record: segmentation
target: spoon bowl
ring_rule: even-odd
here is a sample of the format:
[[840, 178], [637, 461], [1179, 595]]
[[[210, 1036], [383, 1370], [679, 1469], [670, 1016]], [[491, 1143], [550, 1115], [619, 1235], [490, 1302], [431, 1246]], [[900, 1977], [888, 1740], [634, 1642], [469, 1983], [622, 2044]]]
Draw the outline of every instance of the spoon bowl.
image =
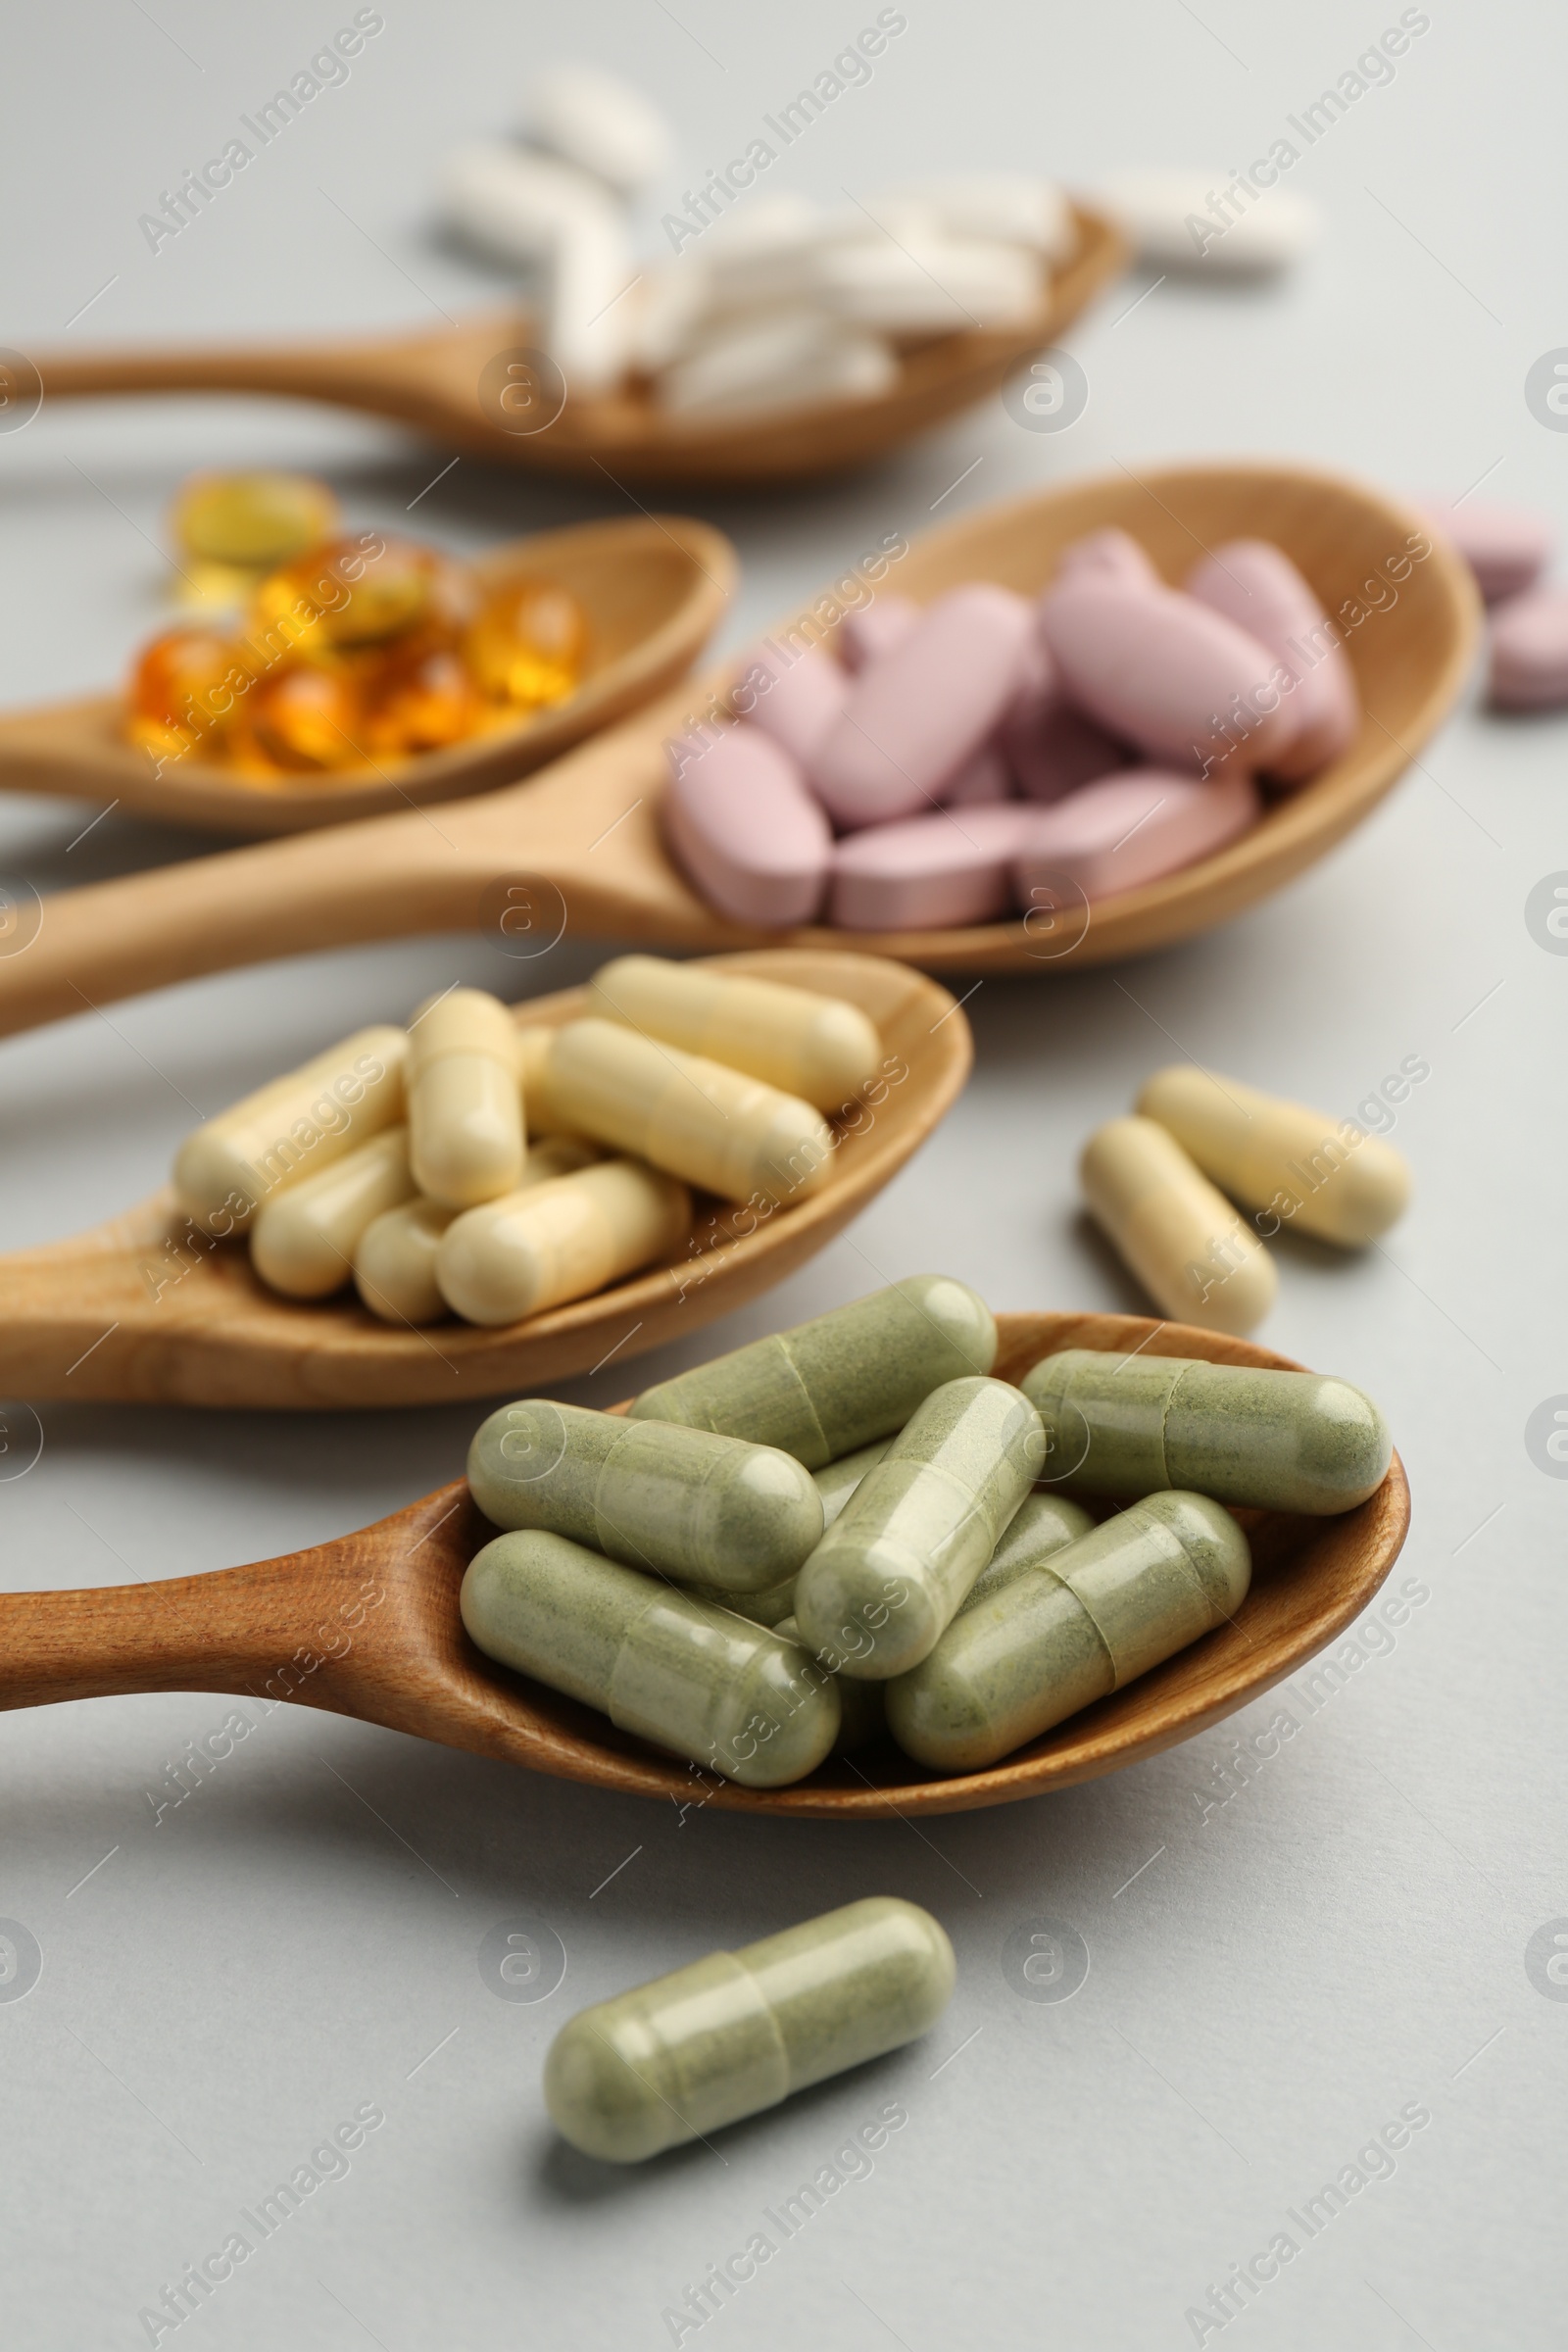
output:
[[[693, 1231], [677, 1257], [593, 1295], [501, 1329], [447, 1322], [421, 1328], [390, 1324], [368, 1313], [350, 1291], [318, 1303], [284, 1298], [259, 1281], [243, 1242], [215, 1243], [182, 1212], [168, 1187], [107, 1226], [0, 1259], [0, 1394], [272, 1409], [339, 1409], [437, 1403], [521, 1392], [631, 1357], [701, 1327], [779, 1283], [836, 1236], [910, 1156], [956, 1100], [973, 1057], [967, 1021], [946, 989], [912, 970], [865, 956], [773, 951], [716, 957], [714, 966], [850, 1000], [867, 1011], [885, 1041], [885, 1073], [832, 1127], [838, 1143], [825, 1180], [802, 1200], [762, 1222], [753, 1212], [700, 1195]], [[521, 1026], [558, 1026], [590, 1008], [582, 989], [531, 1000], [514, 1008]]]
[[333, 772], [259, 777], [190, 756], [161, 762], [124, 738], [124, 694], [85, 698], [0, 715], [0, 789], [111, 800], [128, 812], [199, 827], [260, 835], [297, 832], [486, 792], [531, 772], [661, 693], [687, 670], [712, 633], [733, 592], [737, 566], [734, 548], [719, 532], [693, 517], [642, 515], [581, 524], [500, 545], [468, 565], [487, 590], [518, 576], [545, 577], [568, 589], [587, 610], [590, 632], [588, 664], [578, 690], [557, 706], [441, 749]]
[[[494, 1533], [460, 1480], [371, 1527], [301, 1553], [223, 1572], [126, 1588], [0, 1596], [0, 1706], [16, 1707], [124, 1691], [197, 1690], [270, 1695], [341, 1713], [551, 1775], [677, 1803], [802, 1817], [878, 1821], [981, 1808], [1057, 1789], [1149, 1757], [1214, 1725], [1302, 1666], [1364, 1610], [1396, 1559], [1408, 1526], [1409, 1494], [1397, 1455], [1378, 1492], [1353, 1511], [1328, 1520], [1240, 1511], [1254, 1552], [1253, 1583], [1235, 1620], [986, 1771], [929, 1780], [887, 1740], [830, 1760], [804, 1782], [776, 1790], [749, 1790], [616, 1730], [600, 1714], [487, 1660], [466, 1637], [457, 1602], [466, 1563]], [[998, 1376], [1017, 1381], [1042, 1356], [1069, 1347], [1206, 1357], [1210, 1360], [1298, 1370], [1287, 1357], [1222, 1335], [1122, 1315], [1002, 1314]]]

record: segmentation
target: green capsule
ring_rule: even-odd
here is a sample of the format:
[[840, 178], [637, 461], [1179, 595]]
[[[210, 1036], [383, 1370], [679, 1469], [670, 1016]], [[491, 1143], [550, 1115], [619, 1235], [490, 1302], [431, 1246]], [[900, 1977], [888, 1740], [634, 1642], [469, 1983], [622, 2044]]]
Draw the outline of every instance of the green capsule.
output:
[[484, 1516], [503, 1529], [546, 1529], [622, 1562], [733, 1592], [761, 1592], [794, 1575], [823, 1533], [821, 1497], [802, 1465], [776, 1448], [666, 1423], [633, 1423], [624, 1417], [544, 1400], [524, 1400], [502, 1407], [482, 1424], [470, 1446], [466, 1475]]
[[483, 1547], [469, 1563], [461, 1588], [461, 1611], [468, 1636], [485, 1654], [605, 1713], [615, 1725], [750, 1787], [774, 1788], [803, 1779], [829, 1753], [840, 1728], [840, 1704], [832, 1680], [802, 1650], [725, 1608], [714, 1607], [558, 1535], [534, 1531], [502, 1535]]
[[585, 2153], [612, 2162], [635, 2163], [777, 2104], [794, 2092], [903, 2045], [930, 2030], [951, 1998], [956, 1968], [947, 1934], [927, 1912], [896, 1897], [867, 1897], [731, 1953], [721, 1951], [578, 2014], [559, 2032], [546, 2060], [544, 2086], [549, 2112], [563, 2135]]
[[[882, 1683], [839, 1674], [832, 1677], [839, 1695], [841, 1714], [840, 1730], [834, 1743], [835, 1752], [843, 1752], [865, 1744], [886, 1730]], [[781, 1639], [805, 1647], [797, 1621], [791, 1614], [773, 1628]]]
[[634, 1419], [678, 1423], [779, 1447], [814, 1471], [899, 1428], [934, 1389], [960, 1376], [990, 1373], [998, 1348], [994, 1318], [976, 1293], [950, 1277], [925, 1276], [908, 1279], [645, 1391], [629, 1408]]
[[1100, 1525], [957, 1618], [922, 1663], [888, 1686], [885, 1698], [889, 1726], [900, 1745], [915, 1760], [947, 1773], [980, 1770], [1164, 1660], [1234, 1615], [1249, 1588], [1251, 1558], [1245, 1534], [1222, 1505], [1195, 1493], [1158, 1493]]
[[931, 1650], [995, 1548], [1041, 1466], [1043, 1438], [1038, 1414], [1017, 1389], [987, 1377], [949, 1381], [927, 1397], [858, 1489], [809, 1557], [797, 1582], [795, 1614], [805, 1640], [830, 1670], [879, 1681], [906, 1671]]
[[1209, 1363], [1205, 1360], [1070, 1349], [1043, 1358], [1021, 1384], [1041, 1413], [1047, 1435], [1047, 1477], [1067, 1490], [1126, 1499], [1172, 1488], [1191, 1489], [1226, 1502], [1318, 1515], [1343, 1512], [1373, 1494], [1387, 1474], [1392, 1454], [1391, 1435], [1378, 1408], [1363, 1392], [1333, 1376]]
[[845, 1455], [814, 1471], [811, 1475], [823, 1501], [825, 1524], [831, 1527], [867, 1472], [884, 1457], [893, 1439], [887, 1437]]
[[1043, 1562], [1092, 1529], [1095, 1523], [1088, 1510], [1058, 1494], [1038, 1493], [1027, 1495], [1004, 1533], [991, 1557], [959, 1606], [958, 1615], [966, 1613], [981, 1600]]

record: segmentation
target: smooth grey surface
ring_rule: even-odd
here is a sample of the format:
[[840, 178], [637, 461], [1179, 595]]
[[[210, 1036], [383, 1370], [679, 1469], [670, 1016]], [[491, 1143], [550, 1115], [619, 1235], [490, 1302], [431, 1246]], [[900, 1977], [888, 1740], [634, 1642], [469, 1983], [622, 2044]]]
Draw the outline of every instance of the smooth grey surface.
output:
[[[1046, 1801], [912, 1826], [787, 1826], [621, 1800], [328, 1718], [273, 1712], [179, 1805], [155, 1816], [168, 1765], [228, 1713], [220, 1697], [131, 1697], [1, 1721], [0, 1902], [21, 1960], [0, 1994], [7, 2158], [0, 2243], [6, 2342], [32, 2352], [191, 2341], [220, 2352], [535, 2344], [939, 2350], [953, 2342], [1128, 2352], [1237, 2338], [1260, 2352], [1539, 2352], [1561, 2341], [1568, 1899], [1563, 1835], [1564, 1461], [1547, 1449], [1568, 1393], [1561, 1192], [1564, 961], [1526, 927], [1530, 892], [1568, 864], [1562, 792], [1568, 722], [1465, 714], [1367, 826], [1300, 884], [1217, 935], [1137, 967], [986, 985], [969, 1000], [979, 1066], [959, 1110], [887, 1194], [814, 1266], [702, 1338], [571, 1390], [595, 1402], [909, 1271], [951, 1269], [1003, 1308], [1137, 1304], [1077, 1212], [1072, 1166], [1082, 1138], [1177, 1054], [1348, 1112], [1411, 1054], [1431, 1062], [1392, 1130], [1418, 1176], [1411, 1214], [1365, 1262], [1291, 1246], [1266, 1341], [1364, 1385], [1386, 1406], [1417, 1495], [1413, 1539], [1338, 1687], [1303, 1676], [1183, 1749]], [[1563, 18], [1509, 4], [1449, 10], [1296, 167], [1330, 232], [1298, 276], [1263, 289], [1115, 291], [1070, 340], [1091, 384], [1087, 414], [1062, 437], [1021, 431], [999, 400], [861, 481], [763, 499], [696, 500], [744, 549], [740, 635], [872, 544], [1036, 482], [1195, 452], [1290, 451], [1401, 486], [1541, 501], [1562, 516], [1567, 445], [1525, 407], [1526, 370], [1568, 338], [1561, 298]], [[386, 11], [386, 30], [202, 219], [154, 258], [135, 220], [354, 12], [151, 5], [11, 12], [5, 174], [11, 342], [325, 331], [457, 315], [495, 285], [429, 236], [424, 194], [445, 145], [503, 124], [531, 59], [567, 42], [645, 78], [678, 114], [691, 169], [722, 159], [875, 15], [812, 1], [773, 16], [693, 1]], [[860, 194], [925, 168], [1040, 163], [1079, 185], [1125, 164], [1250, 160], [1399, 14], [1336, 0], [1306, 13], [1148, 0], [1078, 11], [910, 1], [907, 31], [775, 168], [770, 185]], [[0, 691], [9, 701], [100, 686], [158, 618], [158, 514], [187, 466], [281, 459], [326, 469], [364, 523], [411, 522], [458, 548], [628, 502], [458, 465], [389, 431], [299, 407], [196, 400], [64, 407], [0, 444], [5, 544]], [[891, 1891], [932, 1907], [957, 1947], [958, 1992], [932, 2039], [625, 2180], [555, 2145], [539, 2094], [543, 2049], [572, 2007], [864, 1893]], [[338, 1035], [461, 978], [510, 994], [581, 978], [610, 948], [571, 940], [529, 968], [468, 941], [432, 941], [286, 963], [87, 1015], [0, 1052], [5, 1245], [71, 1232], [149, 1190], [192, 1120]], [[477, 1409], [313, 1420], [44, 1405], [38, 1464], [0, 1488], [0, 1558], [14, 1587], [162, 1577], [295, 1547], [373, 1518], [459, 1470]], [[0, 818], [0, 864], [45, 891], [200, 847], [82, 807], [31, 802]], [[387, 2120], [176, 2331], [137, 2318], [362, 2104]], [[700, 2329], [662, 2317], [892, 2100], [908, 2119]], [[1432, 2119], [1311, 2236], [1292, 2219], [1410, 2103]], [[1223, 2329], [1186, 2316], [1283, 2230], [1302, 2248]]]

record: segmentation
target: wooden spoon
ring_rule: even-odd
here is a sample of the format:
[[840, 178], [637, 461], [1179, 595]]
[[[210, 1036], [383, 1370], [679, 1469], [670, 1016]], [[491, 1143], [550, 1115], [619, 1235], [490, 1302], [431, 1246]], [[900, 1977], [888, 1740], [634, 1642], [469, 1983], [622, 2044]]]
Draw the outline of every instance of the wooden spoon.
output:
[[161, 762], [123, 738], [123, 695], [97, 696], [0, 715], [0, 789], [110, 800], [128, 811], [186, 824], [255, 834], [289, 833], [468, 796], [515, 781], [643, 704], [682, 676], [710, 638], [733, 592], [738, 561], [729, 540], [707, 524], [689, 517], [641, 515], [586, 523], [500, 545], [472, 562], [470, 568], [489, 586], [520, 574], [550, 578], [569, 589], [586, 608], [591, 627], [589, 665], [579, 689], [566, 701], [538, 714], [441, 750], [320, 775], [259, 778], [191, 756]]
[[[204, 1690], [291, 1699], [562, 1777], [640, 1794], [756, 1812], [870, 1820], [975, 1809], [1068, 1786], [1150, 1756], [1215, 1724], [1300, 1667], [1363, 1611], [1397, 1557], [1409, 1523], [1409, 1492], [1397, 1455], [1381, 1489], [1356, 1510], [1329, 1520], [1241, 1511], [1255, 1555], [1252, 1586], [1234, 1621], [994, 1767], [958, 1778], [927, 1780], [888, 1740], [828, 1762], [807, 1781], [776, 1791], [753, 1791], [664, 1756], [587, 1708], [490, 1663], [466, 1638], [456, 1600], [466, 1563], [493, 1533], [459, 1481], [368, 1529], [301, 1553], [227, 1571], [137, 1586], [0, 1597], [0, 1706], [15, 1707], [128, 1691]], [[1042, 1356], [1066, 1348], [1177, 1354], [1296, 1370], [1288, 1357], [1208, 1332], [1122, 1315], [1002, 1314], [999, 1376], [1016, 1381]]]
[[[996, 390], [1023, 362], [1057, 338], [1097, 291], [1126, 265], [1128, 247], [1106, 219], [1075, 207], [1079, 242], [1073, 261], [1055, 272], [1034, 318], [1016, 329], [945, 335], [904, 355], [894, 388], [872, 401], [838, 401], [753, 418], [686, 418], [665, 415], [645, 392], [571, 400], [542, 429], [518, 429], [518, 417], [501, 402], [509, 359], [528, 367], [537, 330], [524, 314], [509, 310], [430, 334], [295, 346], [48, 353], [33, 361], [44, 400], [88, 394], [207, 390], [303, 397], [395, 418], [445, 444], [490, 459], [541, 470], [656, 488], [782, 483], [873, 462]], [[542, 383], [523, 416], [548, 414], [552, 399]]]
[[[774, 951], [714, 957], [715, 965], [852, 1000], [869, 1013], [884, 1040], [887, 1074], [835, 1128], [841, 1140], [822, 1187], [770, 1219], [701, 1197], [695, 1233], [676, 1258], [593, 1296], [499, 1330], [447, 1321], [421, 1330], [389, 1324], [365, 1311], [352, 1291], [316, 1304], [287, 1299], [259, 1282], [243, 1242], [216, 1243], [193, 1226], [168, 1188], [113, 1222], [68, 1240], [0, 1258], [0, 1395], [313, 1410], [435, 1403], [527, 1390], [639, 1353], [696, 1329], [778, 1284], [835, 1237], [911, 1155], [950, 1108], [967, 1077], [973, 1053], [966, 1019], [945, 989], [908, 968], [856, 954]], [[536, 999], [514, 1008], [521, 1025], [559, 1025], [587, 1009], [582, 989]]]
[[[1379, 587], [1387, 605], [1348, 635], [1364, 713], [1357, 743], [1313, 783], [1272, 807], [1259, 824], [1216, 855], [1149, 886], [1057, 915], [962, 929], [872, 934], [810, 928], [783, 934], [750, 931], [717, 915], [695, 895], [664, 853], [657, 819], [666, 736], [724, 694], [729, 673], [691, 682], [523, 785], [430, 818], [410, 812], [300, 841], [268, 844], [51, 897], [45, 910], [19, 908], [9, 956], [0, 955], [0, 1035], [194, 975], [323, 947], [426, 932], [495, 928], [509, 887], [584, 934], [673, 948], [710, 949], [756, 942], [868, 951], [939, 969], [1057, 973], [1164, 947], [1227, 920], [1319, 859], [1377, 805], [1452, 706], [1469, 668], [1480, 611], [1461, 560], [1436, 539], [1402, 584]], [[924, 602], [965, 579], [991, 578], [1031, 594], [1051, 576], [1062, 547], [1092, 529], [1117, 523], [1142, 540], [1167, 578], [1182, 578], [1204, 547], [1244, 534], [1271, 538], [1298, 564], [1333, 613], [1424, 527], [1416, 513], [1349, 480], [1296, 467], [1252, 464], [1118, 474], [1022, 498], [958, 520], [917, 542], [888, 575], [890, 585]]]

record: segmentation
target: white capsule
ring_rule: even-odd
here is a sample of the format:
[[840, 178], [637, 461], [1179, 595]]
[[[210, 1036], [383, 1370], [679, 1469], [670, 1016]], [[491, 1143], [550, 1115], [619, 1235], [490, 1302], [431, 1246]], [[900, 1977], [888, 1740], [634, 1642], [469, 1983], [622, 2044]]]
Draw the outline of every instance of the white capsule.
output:
[[694, 255], [684, 255], [668, 265], [647, 267], [632, 296], [628, 296], [627, 364], [641, 373], [656, 374], [669, 367], [693, 345], [711, 300], [710, 278], [704, 263]]
[[1138, 1098], [1138, 1111], [1164, 1126], [1208, 1177], [1245, 1207], [1286, 1225], [1343, 1247], [1362, 1247], [1376, 1240], [1396, 1222], [1408, 1202], [1411, 1176], [1406, 1161], [1392, 1146], [1355, 1125], [1191, 1065], [1174, 1065], [1152, 1075]]
[[603, 395], [612, 390], [624, 374], [628, 361], [631, 316], [627, 299], [638, 270], [623, 221], [616, 217], [585, 217], [564, 228], [551, 259], [544, 343], [561, 371], [568, 398]]
[[525, 268], [549, 260], [563, 234], [585, 219], [618, 220], [618, 211], [596, 181], [563, 163], [499, 142], [468, 144], [448, 156], [441, 174], [440, 199], [450, 225], [493, 260]]
[[[413, 1326], [438, 1321], [450, 1312], [435, 1276], [439, 1245], [459, 1211], [416, 1197], [375, 1217], [362, 1235], [353, 1259], [356, 1284], [363, 1304], [384, 1320]], [[594, 1162], [595, 1148], [562, 1136], [532, 1147], [524, 1158], [520, 1190], [551, 1181]]]
[[1295, 192], [1277, 186], [1262, 190], [1221, 172], [1149, 170], [1123, 172], [1102, 186], [1098, 199], [1130, 238], [1140, 264], [1153, 270], [1248, 275], [1276, 271], [1293, 264], [1317, 240], [1321, 218], [1316, 207]]
[[327, 1297], [351, 1279], [356, 1250], [368, 1224], [413, 1195], [407, 1127], [400, 1125], [382, 1131], [360, 1148], [268, 1202], [260, 1211], [251, 1234], [251, 1258], [257, 1272], [270, 1287], [290, 1297], [306, 1298]]
[[905, 337], [1004, 329], [1028, 323], [1039, 312], [1043, 285], [1037, 257], [1017, 247], [969, 239], [928, 237], [903, 243], [887, 238], [841, 246], [823, 254], [818, 267], [816, 295], [827, 309], [861, 326]]
[[208, 1232], [226, 1236], [246, 1229], [263, 1201], [337, 1160], [403, 1116], [406, 1035], [401, 1029], [379, 1025], [359, 1032], [207, 1121], [183, 1142], [174, 1160], [173, 1181], [180, 1207]]
[[424, 1004], [411, 1021], [406, 1077], [411, 1154], [416, 1191], [442, 1205], [460, 1210], [515, 1191], [521, 1179], [525, 1142], [517, 1049], [518, 1030], [507, 1009], [496, 998], [478, 990], [458, 988]]
[[1165, 1129], [1148, 1117], [1123, 1117], [1110, 1122], [1094, 1134], [1081, 1156], [1080, 1175], [1089, 1208], [1111, 1243], [1167, 1317], [1239, 1336], [1252, 1330], [1274, 1302], [1278, 1275], [1254, 1231], [1208, 1181]]
[[534, 74], [523, 104], [526, 135], [624, 196], [635, 195], [673, 167], [675, 144], [669, 122], [639, 89], [585, 63], [559, 62]]
[[[947, 175], [912, 184], [891, 192], [893, 203], [922, 205], [934, 215], [943, 232], [952, 236], [1015, 244], [1031, 248], [1057, 264], [1071, 256], [1078, 238], [1071, 206], [1061, 187], [1048, 179], [1025, 173], [973, 173]], [[885, 216], [882, 202], [872, 206], [880, 221]]]
[[892, 352], [877, 337], [856, 332], [817, 313], [792, 312], [719, 331], [657, 378], [656, 399], [668, 413], [686, 416], [759, 416], [841, 400], [866, 400], [883, 396], [897, 381], [898, 368]]
[[487, 1203], [456, 1218], [437, 1247], [436, 1271], [440, 1293], [457, 1314], [480, 1326], [503, 1326], [593, 1293], [649, 1262], [670, 1256], [689, 1233], [693, 1214], [686, 1185], [631, 1159], [612, 1159]]
[[703, 966], [629, 955], [603, 966], [590, 983], [589, 998], [596, 1011], [634, 1030], [745, 1072], [828, 1112], [838, 1110], [877, 1074], [883, 1044], [869, 1017], [855, 1004], [806, 990]]

